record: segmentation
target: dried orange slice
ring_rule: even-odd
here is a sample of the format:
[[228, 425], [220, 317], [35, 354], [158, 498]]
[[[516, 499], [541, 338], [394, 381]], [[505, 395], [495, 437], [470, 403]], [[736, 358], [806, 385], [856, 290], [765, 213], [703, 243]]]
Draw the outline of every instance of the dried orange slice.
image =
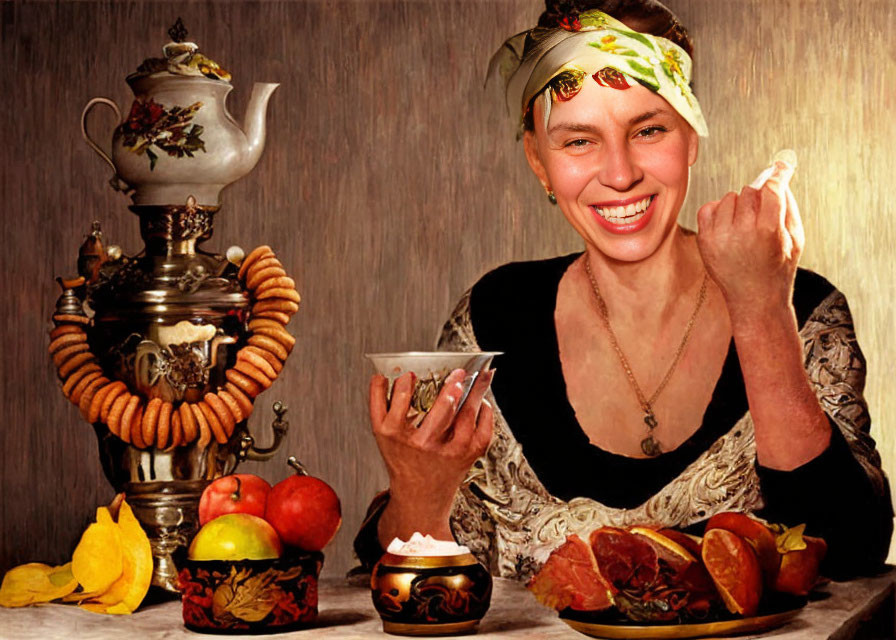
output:
[[765, 586], [769, 587], [774, 584], [781, 560], [780, 552], [776, 547], [776, 539], [769, 527], [759, 520], [740, 512], [722, 512], [711, 517], [706, 524], [706, 531], [717, 528], [725, 529], [737, 534], [746, 540], [753, 546], [762, 569]]
[[762, 575], [758, 560], [752, 547], [745, 539], [734, 533], [725, 529], [718, 528], [707, 531], [703, 539], [701, 555], [705, 566], [729, 611], [746, 617], [754, 615], [757, 611], [762, 592]]
[[632, 527], [629, 531], [633, 534], [644, 536], [687, 562], [693, 562], [697, 560], [685, 547], [658, 531], [647, 527]]

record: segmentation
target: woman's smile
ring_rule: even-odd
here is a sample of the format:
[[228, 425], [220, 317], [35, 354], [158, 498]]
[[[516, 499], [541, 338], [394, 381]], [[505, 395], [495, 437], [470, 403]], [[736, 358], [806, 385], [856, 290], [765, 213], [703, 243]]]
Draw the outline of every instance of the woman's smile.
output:
[[656, 193], [648, 196], [631, 198], [621, 201], [592, 204], [591, 208], [599, 224], [613, 233], [625, 234], [639, 231], [648, 224], [655, 208]]

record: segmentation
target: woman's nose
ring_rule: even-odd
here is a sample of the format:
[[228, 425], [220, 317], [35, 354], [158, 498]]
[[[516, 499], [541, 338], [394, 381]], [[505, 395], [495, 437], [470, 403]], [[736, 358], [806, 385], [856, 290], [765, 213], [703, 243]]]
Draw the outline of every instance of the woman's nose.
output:
[[598, 178], [602, 184], [621, 192], [626, 191], [637, 184], [643, 177], [643, 173], [632, 154], [630, 149], [624, 144], [618, 144], [607, 147], [601, 159], [601, 164], [598, 174]]

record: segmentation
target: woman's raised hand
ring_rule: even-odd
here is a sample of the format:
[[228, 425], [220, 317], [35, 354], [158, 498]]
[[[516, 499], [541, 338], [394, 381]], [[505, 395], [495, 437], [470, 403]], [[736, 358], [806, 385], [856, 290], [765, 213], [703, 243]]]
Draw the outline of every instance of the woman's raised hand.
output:
[[458, 409], [463, 393], [462, 383], [466, 372], [458, 368], [449, 374], [434, 404], [419, 427], [414, 427], [407, 417], [415, 382], [414, 375], [408, 372], [397, 379], [393, 387], [391, 403], [387, 400], [388, 381], [383, 375], [375, 375], [370, 382], [369, 409], [374, 435], [388, 471], [390, 482], [390, 501], [379, 522], [379, 537], [384, 544], [397, 536], [406, 538], [416, 530], [443, 539], [452, 539], [448, 522], [454, 497], [472, 463], [484, 453], [491, 439], [494, 415], [491, 406], [483, 397], [493, 377], [493, 370], [479, 375], [462, 407]]
[[797, 205], [789, 186], [795, 168], [785, 162], [777, 161], [770, 176], [762, 185], [744, 187], [739, 194], [729, 193], [720, 200], [705, 204], [698, 212], [698, 246], [707, 270], [723, 293], [733, 322], [738, 318], [762, 313], [769, 308], [790, 305], [793, 283], [799, 258], [804, 245], [804, 233]]

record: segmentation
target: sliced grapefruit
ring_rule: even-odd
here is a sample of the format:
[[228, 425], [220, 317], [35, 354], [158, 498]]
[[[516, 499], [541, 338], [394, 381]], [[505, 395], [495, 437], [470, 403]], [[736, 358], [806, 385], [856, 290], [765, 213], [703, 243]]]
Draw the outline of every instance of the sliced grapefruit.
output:
[[701, 554], [704, 564], [729, 612], [747, 617], [755, 614], [758, 608], [762, 592], [762, 575], [758, 559], [752, 547], [744, 538], [726, 529], [718, 528], [707, 531], [703, 539]]
[[655, 582], [659, 572], [658, 556], [653, 546], [643, 538], [617, 527], [602, 527], [591, 533], [589, 541], [601, 574], [614, 589], [639, 591], [647, 588]]
[[781, 557], [776, 547], [776, 538], [772, 531], [762, 522], [743, 513], [735, 512], [723, 512], [713, 516], [707, 521], [706, 531], [717, 528], [728, 530], [747, 540], [754, 548], [762, 570], [765, 585], [770, 587], [775, 581], [781, 561]]
[[547, 561], [535, 576], [527, 583], [527, 587], [539, 602], [560, 611], [568, 607], [576, 610], [587, 611], [608, 609], [613, 604], [612, 593], [609, 585], [600, 573], [592, 551], [588, 544], [574, 534], [567, 537], [567, 541], [552, 552]]

